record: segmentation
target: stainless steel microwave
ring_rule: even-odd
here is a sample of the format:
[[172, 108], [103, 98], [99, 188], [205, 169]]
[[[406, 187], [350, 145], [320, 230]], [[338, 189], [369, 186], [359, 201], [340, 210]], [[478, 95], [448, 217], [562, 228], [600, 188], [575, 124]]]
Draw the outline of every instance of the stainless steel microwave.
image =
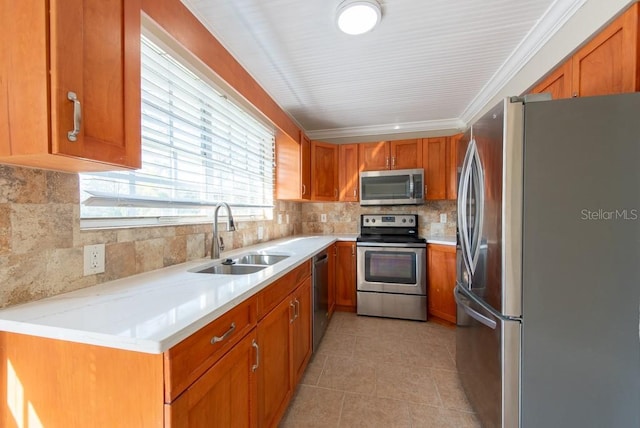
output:
[[365, 171], [360, 173], [360, 205], [416, 205], [424, 203], [424, 169], [418, 169], [389, 170], [379, 171]]

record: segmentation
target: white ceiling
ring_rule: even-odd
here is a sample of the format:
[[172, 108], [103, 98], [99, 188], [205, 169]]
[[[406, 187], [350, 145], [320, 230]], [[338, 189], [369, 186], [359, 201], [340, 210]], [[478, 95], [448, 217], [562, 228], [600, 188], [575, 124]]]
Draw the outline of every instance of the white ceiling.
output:
[[341, 33], [335, 25], [334, 14], [341, 0], [181, 0], [289, 115], [314, 139], [328, 140], [403, 133], [461, 129], [538, 50], [586, 0], [382, 0], [383, 16], [380, 25], [371, 32], [356, 37]]

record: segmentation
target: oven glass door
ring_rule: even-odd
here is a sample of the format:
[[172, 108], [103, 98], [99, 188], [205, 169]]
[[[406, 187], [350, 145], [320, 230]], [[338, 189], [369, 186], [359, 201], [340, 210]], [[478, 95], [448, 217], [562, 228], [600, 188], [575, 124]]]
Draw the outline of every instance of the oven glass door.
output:
[[426, 279], [425, 275], [426, 257], [425, 248], [384, 247], [379, 246], [371, 247], [359, 246], [357, 254], [357, 287], [359, 291], [368, 291], [387, 292], [405, 294], [426, 294]]

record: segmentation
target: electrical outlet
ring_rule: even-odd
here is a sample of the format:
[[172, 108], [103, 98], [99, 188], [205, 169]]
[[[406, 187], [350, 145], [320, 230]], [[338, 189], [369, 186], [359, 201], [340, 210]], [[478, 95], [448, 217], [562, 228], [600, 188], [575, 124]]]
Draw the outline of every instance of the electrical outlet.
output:
[[264, 230], [263, 226], [259, 226], [258, 229], [258, 239], [263, 239], [264, 235]]
[[320, 221], [324, 223], [328, 222], [327, 221], [327, 214], [323, 213], [321, 215]]
[[447, 214], [445, 213], [441, 214], [440, 215], [440, 223], [446, 223], [447, 221]]
[[278, 224], [282, 224], [282, 214], [280, 213], [278, 213], [277, 218], [277, 222]]
[[84, 276], [86, 276], [105, 272], [105, 244], [96, 244], [94, 245], [88, 245], [84, 246]]

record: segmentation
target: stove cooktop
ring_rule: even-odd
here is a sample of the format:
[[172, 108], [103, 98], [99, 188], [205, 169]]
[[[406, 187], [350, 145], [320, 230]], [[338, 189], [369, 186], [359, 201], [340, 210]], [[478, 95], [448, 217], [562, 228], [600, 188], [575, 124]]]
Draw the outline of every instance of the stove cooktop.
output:
[[401, 243], [426, 243], [425, 239], [418, 236], [418, 215], [412, 214], [362, 214], [360, 226], [361, 233], [356, 242], [388, 243], [392, 244]]

